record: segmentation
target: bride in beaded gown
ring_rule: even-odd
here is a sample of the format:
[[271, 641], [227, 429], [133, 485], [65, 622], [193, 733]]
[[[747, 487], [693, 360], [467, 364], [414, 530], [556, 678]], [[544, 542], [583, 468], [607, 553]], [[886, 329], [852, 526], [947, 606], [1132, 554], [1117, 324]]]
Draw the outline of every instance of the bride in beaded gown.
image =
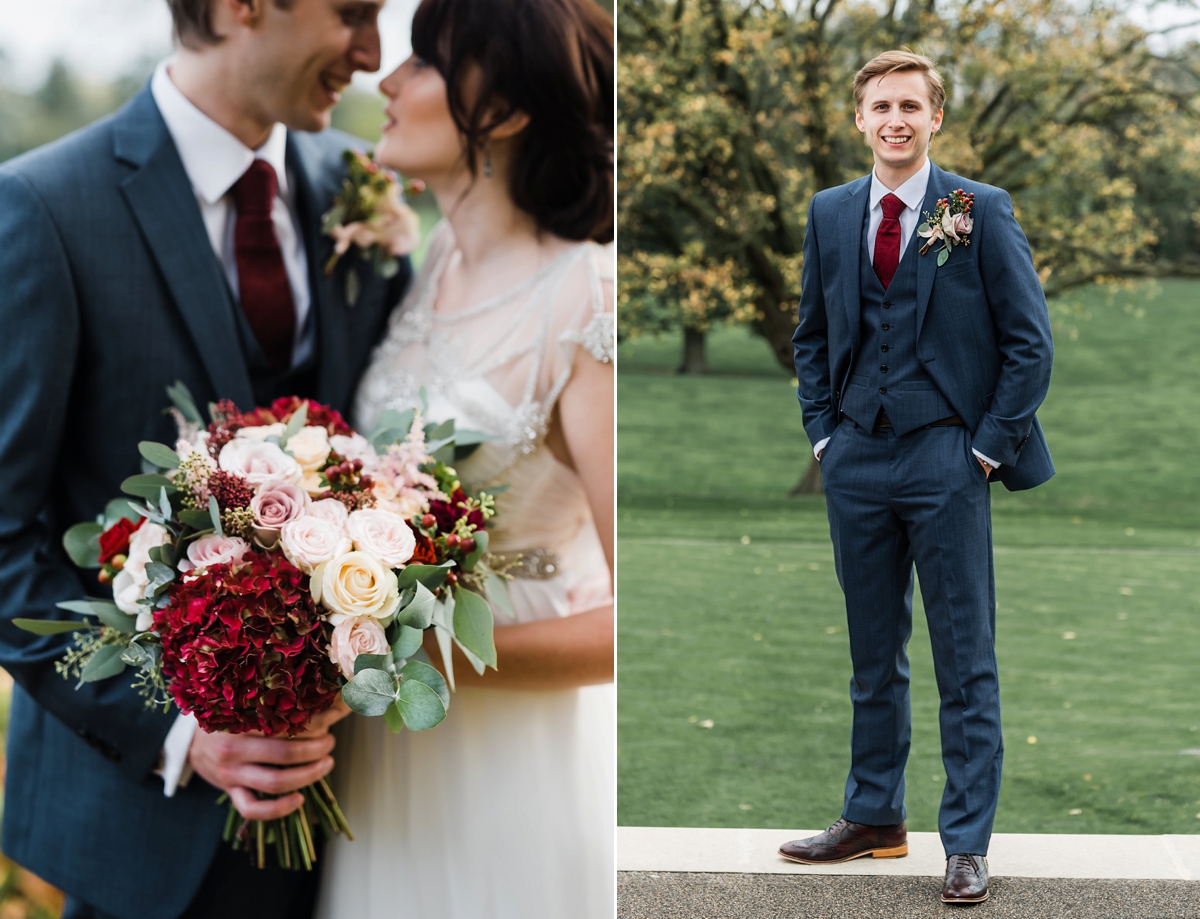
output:
[[[424, 0], [413, 21], [416, 55], [383, 81], [390, 119], [376, 157], [407, 175], [425, 179], [447, 217], [435, 228], [421, 272], [395, 313], [357, 392], [354, 421], [369, 430], [384, 411], [428, 404], [427, 421], [454, 417], [459, 425], [494, 435], [456, 468], [467, 490], [505, 484], [488, 549], [517, 563], [509, 586], [517, 619], [495, 622], [499, 671], [477, 676], [463, 657], [455, 657], [456, 687], [445, 722], [429, 732], [391, 734], [380, 719], [347, 718], [337, 748], [336, 790], [356, 838], [332, 842], [325, 857], [318, 915], [324, 919], [414, 917], [425, 919], [610, 919], [614, 912], [615, 738], [611, 577], [613, 544], [613, 249], [594, 240], [612, 237], [611, 20], [590, 0], [527, 0], [518, 24], [510, 0], [470, 0], [487, 14], [466, 22], [460, 0]], [[452, 115], [463, 80], [451, 61], [501, 61], [501, 74], [473, 64], [493, 93], [479, 122]], [[525, 71], [505, 43], [517, 31], [540, 32], [538, 74]], [[531, 174], [553, 185], [557, 161], [561, 186], [576, 192], [554, 198], [521, 186]], [[563, 85], [576, 87], [580, 112], [562, 111]]]

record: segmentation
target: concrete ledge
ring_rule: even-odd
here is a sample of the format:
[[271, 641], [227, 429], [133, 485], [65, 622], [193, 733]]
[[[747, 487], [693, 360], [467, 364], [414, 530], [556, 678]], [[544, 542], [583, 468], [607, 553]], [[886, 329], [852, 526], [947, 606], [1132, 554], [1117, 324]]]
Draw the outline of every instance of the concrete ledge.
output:
[[[818, 867], [789, 862], [776, 853], [781, 842], [815, 835], [820, 830], [787, 830], [696, 828], [617, 827], [617, 868], [625, 872], [724, 874], [731, 873], [824, 876], [944, 877], [945, 857], [937, 833], [908, 833], [909, 856], [897, 859], [861, 858], [838, 865]], [[1200, 836], [995, 834], [987, 857], [992, 877], [1023, 878], [1165, 880], [1200, 881]]]

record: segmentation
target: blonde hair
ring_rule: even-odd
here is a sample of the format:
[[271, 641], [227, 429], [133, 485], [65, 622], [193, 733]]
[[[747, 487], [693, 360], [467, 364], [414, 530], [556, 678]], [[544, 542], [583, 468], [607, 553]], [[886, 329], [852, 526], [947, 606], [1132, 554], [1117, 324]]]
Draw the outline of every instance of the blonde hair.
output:
[[897, 72], [919, 72], [924, 75], [931, 103], [935, 112], [943, 108], [946, 94], [942, 79], [933, 61], [921, 55], [906, 50], [892, 50], [880, 54], [862, 67], [855, 76], [853, 90], [856, 111], [861, 109], [866, 89], [866, 85], [870, 80]]

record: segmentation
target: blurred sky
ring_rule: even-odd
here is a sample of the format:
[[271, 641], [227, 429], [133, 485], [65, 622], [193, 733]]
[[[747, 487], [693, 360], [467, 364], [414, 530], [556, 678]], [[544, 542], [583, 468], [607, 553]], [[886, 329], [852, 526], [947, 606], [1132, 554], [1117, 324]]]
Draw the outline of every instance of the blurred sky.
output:
[[[55, 57], [64, 59], [74, 71], [93, 81], [105, 82], [130, 72], [142, 58], [156, 59], [170, 52], [171, 20], [164, 0], [0, 0], [0, 75], [5, 83], [27, 89], [40, 85]], [[356, 74], [355, 83], [369, 89], [409, 54], [408, 25], [419, 0], [388, 0], [381, 18], [383, 61], [380, 71], [374, 75]]]
[[[58, 56], [87, 78], [104, 82], [131, 71], [142, 57], [159, 58], [170, 49], [170, 20], [164, 0], [0, 0], [0, 78], [7, 83], [27, 89], [40, 85], [52, 61]], [[356, 84], [369, 89], [409, 54], [408, 25], [419, 0], [389, 0], [382, 15], [383, 65], [377, 75], [356, 74]], [[1151, 0], [1138, 6], [1134, 17], [1141, 25], [1160, 26], [1200, 19], [1200, 14], [1194, 6], [1189, 9], [1170, 3], [1155, 3]], [[1189, 38], [1200, 39], [1200, 27], [1172, 34], [1173, 41]]]

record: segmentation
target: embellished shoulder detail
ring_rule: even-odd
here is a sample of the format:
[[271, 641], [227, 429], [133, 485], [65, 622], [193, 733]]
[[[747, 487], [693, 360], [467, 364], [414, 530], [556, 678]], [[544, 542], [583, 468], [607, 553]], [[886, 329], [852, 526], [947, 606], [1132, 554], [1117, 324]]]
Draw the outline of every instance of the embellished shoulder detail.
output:
[[576, 342], [585, 348], [598, 362], [611, 363], [615, 355], [615, 321], [614, 314], [610, 312], [597, 312], [580, 332], [564, 333], [563, 340]]

